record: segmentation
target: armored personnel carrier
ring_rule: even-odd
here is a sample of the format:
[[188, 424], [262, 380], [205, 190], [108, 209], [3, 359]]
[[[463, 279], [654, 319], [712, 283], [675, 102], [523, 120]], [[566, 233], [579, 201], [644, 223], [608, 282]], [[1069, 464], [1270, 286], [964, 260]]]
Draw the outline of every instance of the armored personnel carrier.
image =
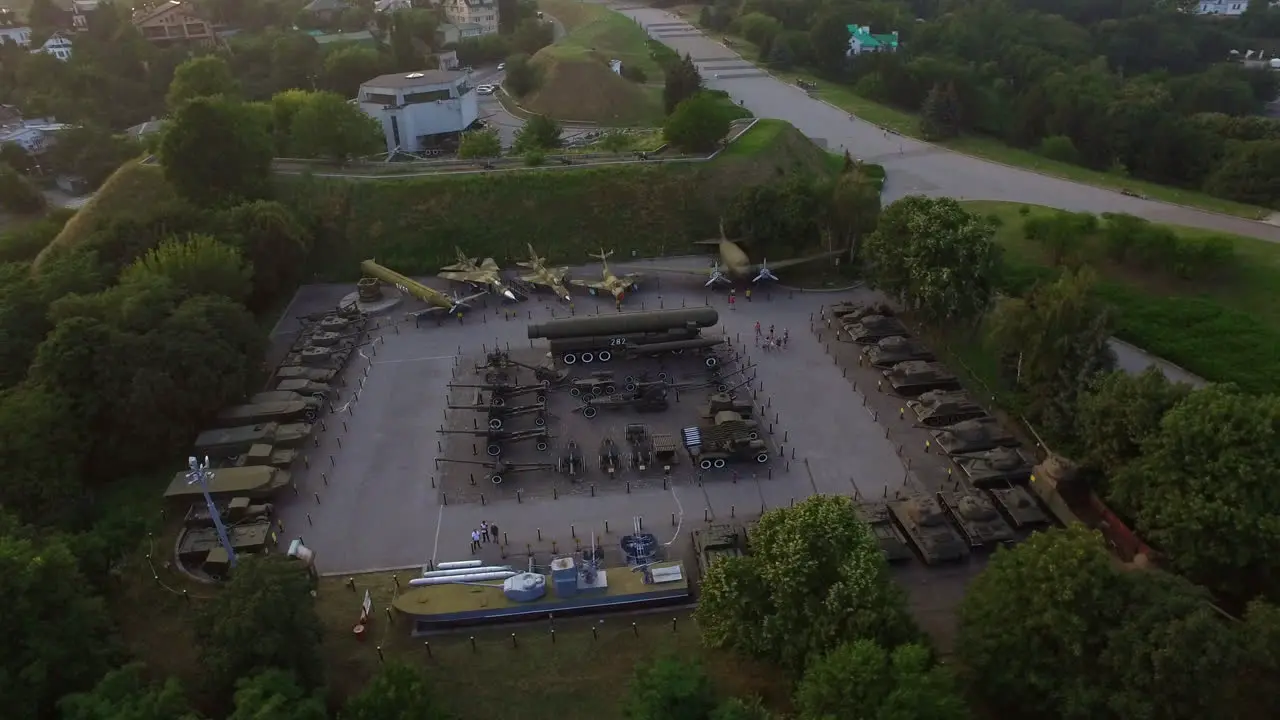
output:
[[1022, 529], [1046, 527], [1052, 524], [1050, 517], [1042, 510], [1032, 494], [1025, 486], [1009, 486], [1000, 488], [992, 488], [988, 490], [996, 507], [1010, 524], [1016, 529]]
[[719, 412], [733, 412], [744, 418], [750, 418], [754, 412], [754, 404], [747, 398], [737, 398], [727, 393], [715, 393], [710, 396], [706, 405], [701, 408], [700, 417], [707, 420], [712, 420]]
[[898, 363], [882, 373], [894, 391], [902, 396], [914, 396], [928, 391], [954, 389], [959, 388], [958, 378], [939, 362], [908, 361]]
[[890, 368], [898, 363], [912, 361], [935, 361], [935, 355], [920, 341], [900, 336], [894, 336], [881, 339], [874, 344], [866, 347], [862, 351], [872, 366], [883, 369]]
[[278, 380], [275, 385], [275, 391], [296, 393], [316, 398], [322, 401], [326, 400], [334, 395], [334, 390], [329, 384], [303, 379], [290, 379], [286, 380]]
[[963, 560], [969, 556], [969, 548], [948, 522], [936, 498], [926, 495], [914, 495], [902, 500], [887, 503], [890, 514], [925, 563], [929, 565]]
[[280, 469], [289, 469], [300, 454], [297, 449], [285, 448], [278, 449], [268, 444], [257, 444], [252, 446], [245, 452], [238, 455], [223, 458], [214, 462], [214, 467], [239, 467], [268, 466]]
[[744, 462], [753, 460], [758, 464], [768, 463], [770, 456], [768, 444], [760, 438], [758, 426], [754, 421], [745, 419], [736, 413], [725, 411], [716, 414], [712, 425], [683, 429], [685, 444], [693, 461], [703, 470], [724, 468], [729, 462]]
[[941, 491], [936, 494], [946, 513], [961, 530], [972, 548], [990, 548], [998, 544], [1012, 542], [1015, 537], [1013, 531], [1001, 516], [987, 496], [978, 491], [963, 489], [957, 491]]
[[[211, 551], [222, 547], [215, 527], [196, 527], [183, 530], [177, 542], [177, 556], [187, 565], [202, 564]], [[252, 554], [264, 550], [271, 535], [272, 523], [270, 519], [264, 518], [257, 519], [227, 527], [228, 538], [237, 554]]]
[[[251, 519], [262, 517], [270, 518], [274, 509], [272, 504], [268, 503], [260, 504], [253, 504], [249, 498], [237, 497], [224, 502], [214, 503], [222, 521], [226, 524], [238, 523]], [[202, 501], [191, 504], [184, 518], [184, 526], [189, 527], [213, 527], [213, 520], [206, 503]]]
[[279, 449], [299, 446], [312, 433], [313, 425], [306, 423], [283, 424], [271, 422], [230, 428], [214, 429], [202, 432], [196, 439], [193, 446], [193, 454], [218, 459], [236, 456], [247, 452], [255, 445], [264, 444]]
[[887, 561], [891, 563], [905, 562], [911, 559], [912, 552], [904, 537], [892, 521], [888, 508], [882, 504], [869, 505], [860, 504], [856, 506], [858, 517], [869, 526], [870, 530], [879, 543]]
[[973, 453], [989, 450], [999, 447], [1016, 447], [1020, 445], [1019, 441], [1001, 425], [999, 421], [991, 417], [982, 417], [968, 420], [938, 429], [931, 433], [943, 452], [950, 454]]
[[323, 383], [330, 383], [336, 376], [339, 370], [330, 368], [309, 367], [297, 365], [283, 365], [276, 370], [274, 377], [278, 380], [306, 380]]
[[1026, 482], [1032, 473], [1035, 462], [1022, 448], [1010, 447], [998, 447], [993, 449], [977, 453], [954, 456], [953, 460], [974, 486], [979, 488], [1002, 487], [1010, 484]]
[[899, 336], [908, 337], [910, 333], [903, 323], [896, 318], [882, 315], [869, 315], [854, 323], [846, 323], [843, 328], [850, 341], [861, 344], [871, 344], [887, 337]]
[[956, 424], [967, 420], [986, 417], [988, 413], [981, 406], [974, 402], [965, 391], [937, 391], [923, 392], [916, 400], [907, 401], [907, 405], [915, 413], [921, 424], [931, 427], [942, 427]]
[[692, 534], [693, 545], [700, 572], [704, 575], [713, 564], [724, 558], [742, 556], [745, 545], [745, 534], [740, 526], [725, 524], [712, 524], [704, 530], [694, 530]]
[[[244, 497], [254, 500], [268, 499], [276, 492], [289, 484], [291, 477], [290, 472], [266, 466], [252, 466], [215, 469], [208, 484], [210, 495], [216, 498], [223, 497]], [[189, 482], [187, 470], [176, 473], [164, 495], [165, 499], [174, 499], [193, 500], [202, 497], [202, 489], [199, 483]]]
[[300, 421], [313, 422], [318, 418], [322, 405], [317, 399], [301, 396], [296, 400], [273, 401], [232, 406], [224, 409], [215, 418], [215, 424], [224, 427], [235, 427], [259, 423], [278, 422], [286, 423]]

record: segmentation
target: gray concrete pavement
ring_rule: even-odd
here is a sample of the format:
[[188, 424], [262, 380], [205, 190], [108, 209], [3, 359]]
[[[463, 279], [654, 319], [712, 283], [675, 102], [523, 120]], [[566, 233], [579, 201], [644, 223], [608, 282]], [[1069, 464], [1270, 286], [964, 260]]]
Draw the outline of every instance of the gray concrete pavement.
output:
[[652, 8], [614, 5], [620, 12], [636, 20], [654, 37], [683, 55], [689, 53], [699, 68], [708, 87], [724, 90], [759, 117], [784, 119], [816, 141], [835, 151], [846, 149], [856, 157], [884, 165], [887, 171], [886, 202], [911, 194], [1030, 203], [1076, 211], [1128, 213], [1157, 222], [1177, 224], [1280, 242], [1280, 227], [1191, 208], [1130, 197], [1111, 191], [986, 161], [912, 139], [886, 133], [873, 124], [855, 118], [837, 108], [813, 98], [799, 88], [768, 75], [727, 46], [707, 36], [671, 12]]

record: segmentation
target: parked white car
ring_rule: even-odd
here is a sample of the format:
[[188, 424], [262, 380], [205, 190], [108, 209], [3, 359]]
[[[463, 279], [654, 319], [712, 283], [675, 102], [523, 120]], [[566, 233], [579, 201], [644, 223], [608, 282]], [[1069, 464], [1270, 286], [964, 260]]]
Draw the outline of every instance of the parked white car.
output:
[[491, 84], [483, 84], [476, 87], [476, 89], [478, 94], [483, 95], [492, 95], [496, 91], [497, 87]]
[[498, 71], [502, 71], [505, 70], [505, 62], [498, 64], [497, 69]]

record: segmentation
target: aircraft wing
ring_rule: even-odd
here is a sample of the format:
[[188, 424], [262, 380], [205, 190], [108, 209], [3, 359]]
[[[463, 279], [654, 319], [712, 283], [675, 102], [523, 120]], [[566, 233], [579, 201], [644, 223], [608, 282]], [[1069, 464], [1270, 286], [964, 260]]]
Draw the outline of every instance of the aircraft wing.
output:
[[[767, 265], [769, 269], [774, 271], [802, 264], [847, 254], [848, 250], [838, 250], [799, 258], [795, 258], [776, 262], [768, 262]], [[753, 272], [758, 272], [762, 265], [757, 263], [751, 266]]]
[[709, 277], [712, 271], [711, 266], [692, 268], [684, 268], [653, 266], [645, 265], [645, 273], [632, 272], [627, 274], [625, 278], [642, 278], [645, 274], [662, 273], [669, 273], [693, 275], [704, 277]]
[[599, 290], [603, 290], [608, 291], [608, 287], [603, 281], [587, 281], [574, 279], [569, 282], [575, 286]]
[[447, 271], [438, 273], [438, 277], [452, 281], [469, 283], [474, 284], [486, 284], [490, 281], [482, 275], [474, 272], [456, 271]]
[[441, 271], [454, 272], [462, 272], [473, 271], [475, 268], [468, 264], [457, 263], [441, 267]]
[[500, 272], [500, 268], [496, 263], [493, 258], [485, 258], [479, 267], [483, 270], [495, 273]]

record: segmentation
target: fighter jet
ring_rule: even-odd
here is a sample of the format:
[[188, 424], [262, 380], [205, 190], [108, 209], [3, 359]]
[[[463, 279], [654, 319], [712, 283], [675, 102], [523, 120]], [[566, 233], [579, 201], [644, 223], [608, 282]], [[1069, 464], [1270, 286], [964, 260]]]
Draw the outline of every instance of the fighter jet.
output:
[[601, 250], [600, 254], [592, 255], [602, 262], [602, 280], [593, 282], [573, 279], [570, 284], [587, 288], [594, 295], [601, 291], [610, 293], [614, 297], [617, 304], [621, 304], [625, 294], [639, 288], [640, 273], [628, 273], [622, 276], [615, 275], [608, 265], [606, 260], [614, 253]]
[[521, 276], [522, 281], [550, 289], [560, 300], [571, 301], [571, 296], [565, 285], [568, 272], [568, 267], [548, 267], [545, 263], [545, 258], [539, 257], [531, 244], [529, 244], [530, 260], [517, 262], [517, 266], [532, 270], [532, 272]]
[[364, 276], [377, 278], [426, 303], [428, 308], [408, 313], [415, 317], [438, 315], [442, 313], [456, 317], [461, 315], [464, 310], [470, 309], [470, 303], [486, 294], [486, 290], [461, 298], [457, 293], [447, 294], [424, 285], [375, 262], [371, 259], [361, 263], [361, 269]]
[[459, 249], [455, 247], [458, 263], [443, 267], [438, 277], [453, 281], [466, 283], [475, 288], [482, 288], [510, 301], [515, 301], [521, 299], [506, 284], [501, 276], [499, 267], [492, 258], [486, 258], [478, 263], [476, 258], [469, 258]]
[[708, 278], [704, 284], [706, 287], [731, 286], [738, 282], [748, 282], [752, 284], [779, 280], [773, 271], [840, 255], [845, 251], [834, 251], [805, 257], [786, 260], [770, 265], [766, 258], [757, 264], [751, 262], [744, 250], [736, 243], [727, 238], [722, 220], [720, 224], [720, 236], [719, 240], [700, 241], [696, 244], [707, 245], [716, 245], [718, 252], [718, 257], [709, 268], [702, 269], [646, 266], [646, 270], [651, 271], [701, 275]]

